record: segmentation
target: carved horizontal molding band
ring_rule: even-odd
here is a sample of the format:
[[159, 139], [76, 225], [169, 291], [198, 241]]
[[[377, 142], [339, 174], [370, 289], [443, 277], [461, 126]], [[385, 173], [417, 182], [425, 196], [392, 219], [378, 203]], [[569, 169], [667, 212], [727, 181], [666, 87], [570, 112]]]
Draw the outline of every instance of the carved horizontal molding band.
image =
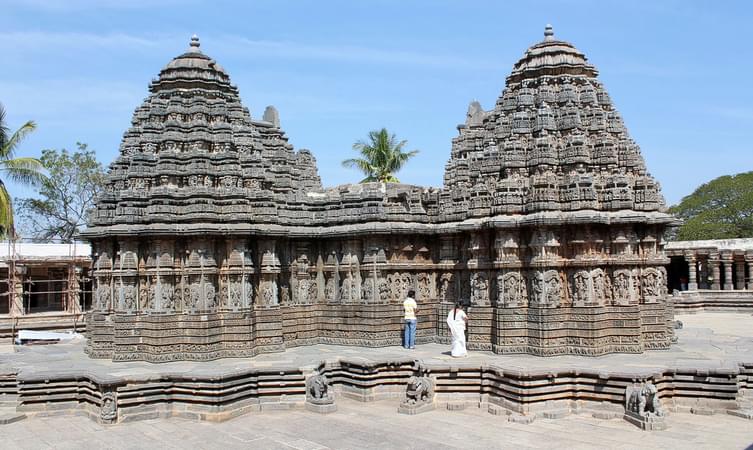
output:
[[80, 233], [85, 238], [100, 238], [106, 236], [138, 236], [146, 234], [158, 236], [168, 235], [172, 236], [207, 235], [217, 236], [240, 235], [262, 235], [266, 237], [282, 237], [315, 238], [352, 236], [376, 233], [399, 234], [455, 234], [460, 231], [469, 231], [483, 229], [513, 229], [523, 227], [593, 224], [613, 225], [622, 224], [641, 224], [664, 225], [673, 223], [677, 220], [671, 215], [658, 212], [641, 212], [630, 210], [610, 212], [590, 210], [572, 212], [547, 212], [522, 215], [508, 215], [464, 220], [459, 222], [431, 223], [385, 221], [319, 226], [284, 225], [273, 223], [228, 223], [224, 217], [221, 223], [212, 222], [180, 223], [116, 224], [105, 226], [93, 226]]

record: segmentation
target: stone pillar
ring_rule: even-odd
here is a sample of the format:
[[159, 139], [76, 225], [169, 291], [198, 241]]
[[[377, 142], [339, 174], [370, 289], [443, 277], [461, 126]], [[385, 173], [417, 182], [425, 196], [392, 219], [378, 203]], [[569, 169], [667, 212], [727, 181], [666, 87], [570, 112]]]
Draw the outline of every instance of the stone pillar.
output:
[[709, 255], [708, 263], [711, 271], [712, 280], [711, 287], [712, 290], [721, 290], [720, 278], [719, 255], [716, 253]]
[[66, 307], [66, 312], [73, 314], [79, 314], [83, 311], [80, 302], [80, 287], [79, 280], [81, 269], [74, 263], [68, 264], [68, 282], [65, 307]]
[[733, 290], [734, 286], [732, 282], [732, 272], [733, 258], [731, 253], [726, 253], [722, 255], [722, 262], [724, 270], [724, 283], [723, 290]]
[[278, 306], [280, 301], [278, 286], [278, 275], [281, 271], [281, 264], [276, 251], [276, 242], [273, 240], [262, 240], [258, 242], [259, 248], [258, 254], [262, 255], [260, 263], [261, 267], [260, 271], [261, 275], [258, 298], [259, 300], [258, 305], [267, 307]]
[[688, 290], [693, 291], [698, 289], [697, 278], [697, 270], [696, 255], [693, 251], [684, 253], [684, 257], [688, 265], [689, 274], [688, 279]]
[[747, 285], [747, 290], [753, 290], [753, 252], [748, 251], [750, 252], [746, 252], [745, 259], [747, 266], [748, 270]]
[[25, 313], [23, 301], [23, 280], [27, 270], [26, 266], [19, 266], [14, 264], [9, 269], [13, 270], [12, 277], [13, 275], [13, 290], [8, 292], [11, 297], [11, 301], [9, 311], [11, 317], [16, 317], [23, 316]]
[[745, 290], [745, 263], [744, 259], [741, 258], [735, 261], [736, 280], [735, 287], [736, 290]]

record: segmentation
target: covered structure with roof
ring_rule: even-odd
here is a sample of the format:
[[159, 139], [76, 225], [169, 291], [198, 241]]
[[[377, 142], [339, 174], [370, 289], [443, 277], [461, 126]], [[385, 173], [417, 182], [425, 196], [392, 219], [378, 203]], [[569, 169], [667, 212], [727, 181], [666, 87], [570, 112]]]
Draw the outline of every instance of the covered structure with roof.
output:
[[92, 297], [90, 272], [91, 266], [91, 252], [89, 244], [80, 242], [66, 243], [32, 243], [5, 241], [0, 244], [0, 336], [11, 336], [15, 330], [22, 329], [60, 330], [73, 329], [84, 331], [84, 314], [91, 306]]

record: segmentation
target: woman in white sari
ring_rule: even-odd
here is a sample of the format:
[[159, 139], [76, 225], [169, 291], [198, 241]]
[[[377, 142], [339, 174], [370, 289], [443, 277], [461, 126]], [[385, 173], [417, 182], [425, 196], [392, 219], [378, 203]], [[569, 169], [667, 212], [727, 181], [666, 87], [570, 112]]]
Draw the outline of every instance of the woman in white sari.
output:
[[452, 334], [452, 340], [451, 355], [454, 357], [462, 357], [467, 356], [465, 332], [466, 324], [468, 318], [462, 308], [462, 306], [458, 301], [453, 309], [449, 311], [447, 318], [447, 322]]

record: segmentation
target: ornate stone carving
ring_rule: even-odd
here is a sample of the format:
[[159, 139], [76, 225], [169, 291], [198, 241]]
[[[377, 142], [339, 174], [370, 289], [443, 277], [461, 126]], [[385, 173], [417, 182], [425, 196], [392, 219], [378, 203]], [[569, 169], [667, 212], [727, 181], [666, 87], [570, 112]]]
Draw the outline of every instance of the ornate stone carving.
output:
[[633, 300], [633, 281], [631, 271], [627, 269], [621, 269], [616, 271], [615, 271], [613, 284], [614, 302], [619, 305], [623, 305], [631, 303]]
[[610, 278], [602, 269], [595, 269], [591, 271], [591, 277], [593, 289], [593, 302], [598, 305], [603, 305], [611, 303], [612, 295], [612, 290]]
[[427, 376], [411, 376], [408, 381], [403, 399], [398, 409], [398, 413], [411, 414], [415, 414], [427, 411], [434, 408], [434, 380]]
[[454, 274], [450, 272], [441, 274], [439, 284], [439, 300], [446, 302], [452, 302], [456, 299], [455, 288], [455, 283]]
[[641, 282], [643, 296], [646, 302], [655, 302], [661, 297], [661, 284], [662, 278], [659, 271], [653, 268], [648, 268], [643, 270], [642, 279], [642, 284]]
[[367, 303], [371, 303], [374, 299], [375, 289], [375, 282], [374, 278], [364, 278], [361, 291], [363, 297], [363, 301]]
[[105, 283], [100, 279], [97, 283], [97, 287], [95, 293], [95, 309], [102, 311], [106, 311], [110, 309], [111, 291], [110, 285]]
[[562, 299], [562, 285], [559, 272], [555, 270], [549, 270], [544, 272], [538, 271], [534, 271], [531, 280], [531, 292], [530, 303], [537, 306], [554, 307], [559, 307]]
[[334, 278], [333, 274], [328, 276], [325, 285], [325, 299], [328, 301], [335, 301], [337, 293], [335, 276]]
[[262, 281], [260, 289], [260, 296], [261, 304], [265, 306], [275, 306], [279, 304], [279, 296], [277, 282], [273, 280]]
[[329, 382], [325, 375], [315, 372], [306, 379], [306, 407], [308, 410], [324, 414], [336, 411], [336, 407], [334, 403], [334, 396]]
[[483, 273], [477, 272], [472, 275], [471, 282], [471, 304], [478, 306], [487, 306], [489, 303], [489, 284], [486, 275]]
[[425, 300], [429, 300], [433, 298], [431, 289], [432, 283], [432, 275], [426, 272], [422, 272], [417, 275], [417, 283], [418, 289], [417, 291], [418, 299]]
[[498, 301], [505, 307], [523, 307], [527, 305], [527, 291], [524, 277], [518, 272], [510, 272], [498, 275]]
[[590, 302], [592, 297], [591, 278], [591, 274], [585, 270], [577, 271], [573, 276], [573, 283], [574, 287], [573, 292], [573, 301], [576, 306], [582, 306]]
[[136, 308], [137, 297], [137, 292], [136, 287], [131, 284], [125, 284], [124, 285], [122, 281], [119, 287], [119, 296], [118, 309], [122, 311], [134, 311]]
[[316, 404], [326, 404], [334, 402], [334, 397], [328, 380], [325, 375], [317, 373], [306, 379], [307, 401]]
[[116, 392], [112, 391], [107, 391], [102, 393], [101, 397], [100, 418], [102, 422], [107, 423], [116, 423], [118, 414], [117, 405], [117, 396]]
[[634, 424], [646, 430], [658, 430], [665, 429], [666, 425], [664, 422], [665, 412], [661, 404], [656, 386], [651, 381], [647, 381], [640, 384], [627, 385], [625, 395], [625, 419]]

